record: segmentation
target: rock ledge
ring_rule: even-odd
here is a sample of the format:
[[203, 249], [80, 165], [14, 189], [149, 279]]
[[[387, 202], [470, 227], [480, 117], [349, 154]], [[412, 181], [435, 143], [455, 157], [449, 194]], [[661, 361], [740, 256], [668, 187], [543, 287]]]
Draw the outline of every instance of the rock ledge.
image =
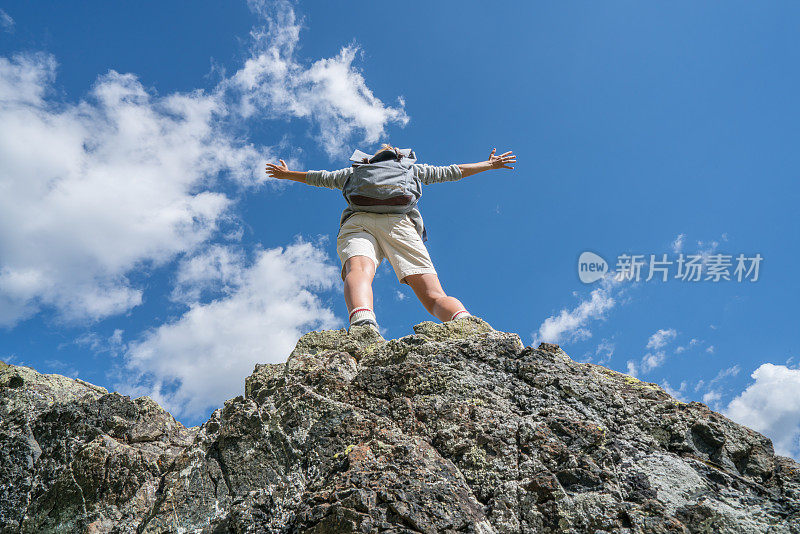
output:
[[469, 317], [446, 323], [422, 322], [406, 337], [386, 341], [368, 328], [311, 332], [301, 338], [285, 364], [259, 364], [245, 382], [244, 395], [229, 400], [200, 427], [186, 428], [148, 397], [132, 399], [82, 381], [0, 363], [0, 532], [219, 533], [464, 532], [487, 533], [680, 532], [800, 533], [800, 467], [793, 460], [775, 455], [770, 440], [697, 403], [681, 403], [656, 386], [596, 365], [575, 363], [556, 345], [525, 346], [516, 334], [497, 331], [478, 317]]

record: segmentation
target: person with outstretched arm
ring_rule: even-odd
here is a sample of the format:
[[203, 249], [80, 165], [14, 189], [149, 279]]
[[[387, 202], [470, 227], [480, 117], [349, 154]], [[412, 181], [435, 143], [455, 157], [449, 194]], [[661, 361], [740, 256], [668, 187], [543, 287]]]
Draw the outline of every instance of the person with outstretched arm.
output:
[[400, 149], [384, 143], [371, 157], [357, 149], [351, 158], [353, 166], [335, 171], [290, 171], [283, 160], [266, 165], [266, 173], [272, 178], [292, 180], [310, 185], [342, 190], [348, 206], [342, 213], [337, 241], [337, 253], [342, 263], [341, 277], [344, 282], [344, 294], [350, 326], [365, 325], [379, 331], [373, 304], [372, 282], [377, 268], [385, 257], [389, 260], [400, 282], [410, 286], [427, 311], [443, 322], [459, 319], [470, 315], [460, 300], [445, 293], [425, 245], [427, 234], [416, 202], [421, 194], [421, 185], [452, 181], [492, 169], [512, 169], [517, 157], [510, 151], [497, 155], [493, 148], [488, 159], [477, 163], [436, 166], [416, 163], [416, 157], [412, 149]]

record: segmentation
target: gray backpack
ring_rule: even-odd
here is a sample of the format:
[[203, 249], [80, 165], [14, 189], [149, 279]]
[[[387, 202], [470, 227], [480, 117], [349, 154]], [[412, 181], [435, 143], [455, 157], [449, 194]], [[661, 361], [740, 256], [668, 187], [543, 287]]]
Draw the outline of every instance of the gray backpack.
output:
[[350, 208], [355, 211], [363, 211], [377, 213], [408, 213], [414, 209], [422, 193], [422, 184], [415, 174], [413, 167], [416, 160], [415, 153], [411, 149], [396, 150], [392, 151], [383, 151], [374, 158], [356, 149], [351, 160], [361, 161], [352, 164], [353, 172], [346, 180], [342, 188], [342, 193]]

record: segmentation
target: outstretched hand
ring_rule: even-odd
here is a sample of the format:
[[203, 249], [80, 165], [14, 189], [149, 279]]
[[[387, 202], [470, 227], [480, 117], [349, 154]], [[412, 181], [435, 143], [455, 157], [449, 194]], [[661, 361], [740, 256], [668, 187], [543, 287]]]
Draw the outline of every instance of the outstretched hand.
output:
[[516, 161], [516, 156], [510, 151], [504, 153], [499, 156], [495, 155], [496, 151], [496, 148], [493, 148], [490, 154], [488, 161], [492, 168], [500, 168], [513, 169], [515, 168], [506, 164], [517, 162]]
[[289, 169], [283, 159], [279, 159], [280, 165], [269, 163], [266, 164], [266, 172], [269, 177], [280, 179], [284, 179], [289, 178]]

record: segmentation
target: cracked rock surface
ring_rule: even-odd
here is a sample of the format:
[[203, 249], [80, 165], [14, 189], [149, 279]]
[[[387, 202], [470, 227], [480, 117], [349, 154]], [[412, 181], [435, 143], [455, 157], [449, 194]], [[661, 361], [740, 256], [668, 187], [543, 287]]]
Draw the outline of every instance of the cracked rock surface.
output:
[[717, 533], [800, 533], [800, 466], [793, 460], [775, 455], [770, 440], [696, 403], [680, 403], [658, 387], [596, 365], [576, 363], [554, 344], [526, 348], [516, 334], [500, 332], [475, 316], [441, 324], [426, 321], [414, 327], [415, 334], [387, 342], [367, 327], [313, 332], [302, 337], [285, 364], [259, 364], [245, 382], [245, 394], [229, 400], [200, 427], [186, 428], [147, 397], [132, 399], [80, 381], [0, 363], [0, 532], [237, 533], [418, 533], [459, 532], [488, 533]]

